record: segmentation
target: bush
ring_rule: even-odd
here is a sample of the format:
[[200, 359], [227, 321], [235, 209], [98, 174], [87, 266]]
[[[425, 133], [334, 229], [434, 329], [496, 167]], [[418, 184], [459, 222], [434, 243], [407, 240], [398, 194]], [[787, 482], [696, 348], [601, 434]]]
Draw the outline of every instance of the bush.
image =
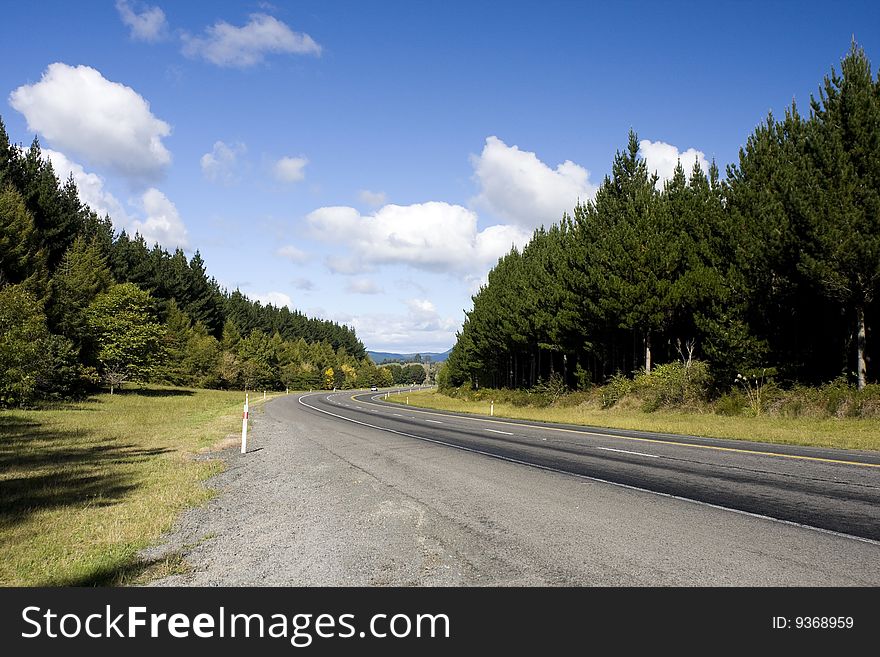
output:
[[610, 378], [608, 382], [602, 389], [602, 407], [607, 409], [613, 406], [624, 397], [631, 393], [634, 388], [634, 382], [618, 371], [617, 373]]
[[553, 372], [550, 377], [546, 382], [539, 380], [532, 390], [534, 394], [538, 395], [545, 398], [545, 406], [555, 402], [567, 392], [567, 388], [563, 377], [557, 372]]
[[731, 416], [738, 416], [743, 414], [748, 405], [748, 401], [745, 395], [741, 392], [737, 390], [731, 390], [718, 398], [714, 405], [714, 412], [720, 415]]
[[711, 378], [707, 363], [693, 360], [687, 368], [680, 360], [656, 366], [651, 373], [642, 372], [636, 376], [632, 383], [631, 392], [643, 400], [642, 409], [649, 413], [661, 408], [700, 405], [708, 399], [711, 383]]

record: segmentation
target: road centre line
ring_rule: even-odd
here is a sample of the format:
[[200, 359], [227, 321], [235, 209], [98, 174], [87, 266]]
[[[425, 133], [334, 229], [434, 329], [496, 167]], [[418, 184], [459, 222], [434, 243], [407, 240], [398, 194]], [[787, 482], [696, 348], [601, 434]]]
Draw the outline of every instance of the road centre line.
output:
[[486, 428], [483, 430], [490, 432], [506, 435], [513, 435], [511, 432], [507, 432]]
[[309, 395], [302, 395], [297, 399], [298, 403], [307, 408], [348, 422], [411, 438], [489, 457], [500, 460], [593, 482], [606, 484], [629, 490], [645, 493], [729, 512], [745, 516], [809, 530], [824, 534], [880, 546], [880, 541], [773, 517], [680, 496], [582, 474], [533, 463], [468, 447], [371, 424], [343, 416], [310, 405], [302, 401]]

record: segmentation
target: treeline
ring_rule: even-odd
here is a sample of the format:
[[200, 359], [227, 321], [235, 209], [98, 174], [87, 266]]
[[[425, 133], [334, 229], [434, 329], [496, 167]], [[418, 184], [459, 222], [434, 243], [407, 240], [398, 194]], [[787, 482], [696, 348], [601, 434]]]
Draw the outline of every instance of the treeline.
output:
[[172, 253], [157, 245], [150, 247], [140, 235], [114, 231], [110, 217], [100, 217], [81, 202], [72, 177], [61, 183], [35, 140], [27, 150], [11, 143], [0, 119], [0, 405], [22, 405], [41, 399], [61, 399], [84, 394], [103, 383], [113, 388], [128, 379], [210, 387], [278, 389], [380, 384], [387, 378], [367, 359], [365, 349], [352, 328], [250, 300], [239, 291], [225, 291], [206, 273], [205, 264], [197, 250], [190, 259], [179, 248]]
[[781, 384], [815, 384], [844, 377], [862, 388], [877, 375], [870, 363], [872, 329], [878, 318], [876, 295], [880, 278], [880, 86], [863, 51], [854, 43], [840, 70], [826, 77], [806, 117], [792, 104], [781, 121], [771, 116], [753, 132], [723, 182], [714, 163], [707, 172], [680, 162], [673, 177], [657, 189], [657, 179], [638, 155], [638, 139], [632, 131], [593, 200], [578, 205], [557, 224], [537, 230], [529, 244], [502, 257], [476, 295], [439, 383], [448, 386], [529, 387], [560, 376], [565, 386], [583, 388], [608, 381], [616, 373], [650, 372], [657, 363], [708, 361], [718, 390], [732, 388], [737, 373], [774, 372]]

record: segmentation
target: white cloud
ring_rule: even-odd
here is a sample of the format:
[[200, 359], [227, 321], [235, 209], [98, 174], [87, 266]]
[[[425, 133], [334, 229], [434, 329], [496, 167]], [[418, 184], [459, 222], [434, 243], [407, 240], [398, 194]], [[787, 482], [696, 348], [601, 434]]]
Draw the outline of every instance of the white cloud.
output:
[[131, 223], [131, 229], [141, 234], [149, 245], [158, 242], [163, 247], [171, 249], [178, 247], [184, 248], [188, 246], [188, 237], [187, 230], [180, 217], [176, 206], [160, 190], [150, 187], [141, 197], [141, 204], [146, 217], [144, 221], [136, 220]]
[[87, 66], [72, 67], [62, 63], [52, 63], [47, 69], [38, 83], [21, 86], [10, 94], [9, 103], [26, 117], [29, 130], [38, 132], [53, 145], [82, 159], [94, 166], [105, 166], [122, 175], [143, 179], [155, 179], [171, 161], [171, 155], [162, 142], [162, 138], [170, 134], [170, 126], [153, 115], [148, 102], [131, 88], [104, 78], [99, 71]]
[[274, 164], [273, 171], [276, 179], [282, 182], [291, 183], [303, 180], [305, 176], [304, 168], [308, 164], [308, 160], [304, 157], [283, 157]]
[[309, 254], [302, 250], [292, 245], [286, 245], [281, 247], [276, 251], [276, 255], [287, 259], [295, 263], [300, 264], [307, 262], [310, 258]]
[[480, 187], [480, 192], [473, 202], [522, 228], [531, 230], [541, 225], [549, 225], [560, 220], [564, 212], [571, 213], [578, 200], [584, 201], [593, 197], [597, 188], [589, 181], [589, 171], [569, 160], [552, 169], [542, 162], [534, 152], [522, 151], [516, 146], [508, 146], [494, 135], [486, 139], [482, 154], [471, 157], [475, 179]]
[[430, 301], [425, 299], [410, 299], [406, 302], [407, 310], [406, 314], [390, 313], [361, 313], [357, 315], [338, 313], [328, 317], [321, 309], [316, 309], [324, 317], [353, 327], [359, 337], [369, 349], [373, 350], [409, 353], [431, 351], [444, 351], [454, 344], [456, 331], [461, 327], [460, 321], [454, 318], [441, 316]]
[[322, 207], [310, 213], [306, 219], [314, 235], [320, 239], [347, 244], [354, 253], [354, 260], [370, 264], [403, 264], [430, 271], [469, 273], [482, 272], [515, 244], [520, 247], [528, 241], [530, 234], [515, 226], [497, 225], [478, 231], [476, 213], [466, 208], [441, 202], [428, 202], [406, 206], [386, 205], [371, 215], [361, 215], [356, 209], [349, 207]]
[[672, 178], [676, 165], [680, 161], [687, 177], [689, 178], [695, 161], [698, 162], [704, 174], [708, 174], [709, 166], [704, 153], [693, 148], [680, 152], [676, 146], [659, 141], [655, 142], [642, 139], [639, 143], [639, 153], [646, 162], [650, 173], [656, 172], [659, 178], [656, 184], [657, 189], [662, 189], [664, 182]]
[[375, 192], [368, 190], [360, 190], [358, 193], [358, 199], [364, 204], [370, 207], [376, 208], [385, 204], [386, 200], [386, 194], [383, 192]]
[[265, 306], [266, 305], [273, 305], [279, 308], [287, 307], [293, 310], [293, 302], [290, 296], [281, 292], [273, 291], [260, 295], [249, 295], [253, 300], [258, 301]]
[[71, 161], [64, 153], [43, 147], [42, 153], [51, 163], [56, 174], [62, 183], [72, 174], [78, 190], [80, 200], [87, 205], [100, 216], [109, 215], [117, 226], [123, 227], [127, 225], [130, 219], [126, 211], [116, 197], [105, 189], [105, 180], [97, 174], [85, 171], [81, 164]]
[[191, 57], [199, 57], [218, 66], [245, 68], [261, 63], [267, 54], [301, 54], [320, 55], [321, 47], [308, 34], [294, 32], [284, 23], [266, 14], [255, 13], [250, 15], [248, 23], [240, 28], [220, 20], [206, 29], [203, 36], [195, 37], [187, 34], [183, 35], [184, 46], [183, 53]]
[[166, 35], [168, 27], [165, 15], [162, 9], [156, 6], [139, 5], [144, 8], [139, 14], [128, 0], [117, 0], [116, 7], [124, 24], [130, 28], [131, 39], [152, 42], [158, 41]]
[[370, 295], [378, 294], [384, 291], [375, 282], [369, 279], [355, 279], [350, 281], [346, 289], [346, 290], [351, 293]]
[[237, 181], [236, 170], [238, 162], [238, 156], [246, 152], [245, 144], [239, 143], [234, 143], [230, 145], [218, 140], [214, 144], [211, 152], [204, 154], [200, 159], [200, 164], [204, 177], [212, 182], [218, 182], [229, 185]]

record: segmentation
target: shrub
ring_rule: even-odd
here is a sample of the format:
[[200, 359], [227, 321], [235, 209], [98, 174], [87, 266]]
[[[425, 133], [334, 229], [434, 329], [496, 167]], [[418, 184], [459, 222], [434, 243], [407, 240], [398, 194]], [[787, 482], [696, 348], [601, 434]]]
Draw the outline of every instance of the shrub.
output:
[[617, 373], [610, 378], [608, 382], [602, 389], [602, 407], [607, 409], [613, 406], [624, 397], [631, 393], [635, 387], [633, 381], [618, 371]]
[[745, 395], [737, 390], [731, 390], [717, 399], [714, 405], [714, 412], [720, 415], [731, 416], [741, 416], [748, 405], [748, 401]]
[[678, 360], [670, 363], [659, 365], [649, 374], [644, 372], [638, 375], [634, 382], [634, 390], [643, 400], [643, 410], [650, 412], [662, 407], [673, 407], [699, 404], [706, 401], [711, 382], [708, 365], [701, 361], [692, 361], [688, 367]]

